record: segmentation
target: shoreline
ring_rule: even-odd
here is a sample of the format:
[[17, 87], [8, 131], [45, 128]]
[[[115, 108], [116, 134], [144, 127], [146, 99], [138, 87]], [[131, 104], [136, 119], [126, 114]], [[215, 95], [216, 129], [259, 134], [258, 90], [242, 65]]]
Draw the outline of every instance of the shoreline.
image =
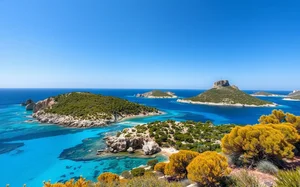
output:
[[139, 97], [135, 96], [138, 98], [142, 98], [153, 99], [175, 99], [179, 97], [177, 96], [151, 96], [143, 97]]
[[300, 101], [300, 99], [293, 99], [289, 98], [285, 98], [282, 100], [291, 101]]
[[165, 114], [164, 112], [160, 111], [156, 112], [152, 112], [145, 114], [142, 113], [137, 115], [132, 115], [123, 117], [119, 119], [115, 120], [109, 119], [111, 120], [101, 119], [96, 120], [76, 119], [75, 117], [71, 116], [54, 114], [50, 113], [46, 113], [43, 111], [38, 111], [40, 112], [33, 113], [31, 117], [35, 118], [38, 122], [46, 124], [54, 124], [66, 127], [75, 128], [84, 128], [101, 127], [127, 120], [138, 118], [148, 117], [161, 115]]
[[250, 94], [251, 96], [258, 97], [286, 97], [286, 95], [260, 95]]
[[188, 100], [178, 99], [177, 102], [191, 104], [209, 105], [214, 106], [225, 106], [242, 107], [274, 107], [278, 106], [278, 105], [274, 103], [274, 104], [257, 105], [252, 105], [236, 103], [236, 104], [221, 103], [205, 102], [200, 102]]

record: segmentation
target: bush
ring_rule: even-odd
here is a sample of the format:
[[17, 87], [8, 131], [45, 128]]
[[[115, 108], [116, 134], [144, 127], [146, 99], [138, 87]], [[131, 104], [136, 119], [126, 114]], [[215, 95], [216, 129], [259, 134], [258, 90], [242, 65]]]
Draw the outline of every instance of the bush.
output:
[[136, 177], [143, 176], [145, 172], [145, 169], [143, 168], [136, 168], [131, 170], [131, 175], [132, 173], [133, 177]]
[[151, 166], [152, 169], [154, 169], [154, 167], [158, 162], [158, 160], [156, 159], [152, 159], [154, 160], [149, 160], [147, 163], [148, 166]]
[[160, 162], [161, 163], [157, 163], [154, 167], [154, 170], [158, 172], [160, 172], [164, 174], [164, 171], [166, 163]]
[[102, 173], [102, 174], [97, 177], [99, 178], [97, 178], [99, 182], [107, 183], [108, 184], [112, 183], [119, 182], [119, 180], [120, 180], [118, 175], [108, 172], [104, 173]]
[[243, 156], [243, 161], [247, 163], [251, 162], [256, 161], [262, 160], [266, 158], [280, 158], [278, 159], [287, 158], [292, 158], [294, 155], [293, 150], [294, 146], [288, 142], [283, 134], [280, 130], [275, 129], [268, 125], [257, 125], [253, 126], [246, 126], [242, 127], [238, 126], [232, 129], [230, 133], [226, 135], [222, 138], [222, 150], [224, 154], [230, 155]]
[[133, 178], [132, 173], [131, 175], [130, 171], [123, 171], [121, 175], [122, 177], [126, 179], [130, 179]]
[[268, 173], [272, 175], [277, 174], [278, 170], [278, 167], [276, 166], [272, 163], [268, 161], [260, 161], [257, 165], [257, 170], [264, 173]]
[[56, 183], [52, 184], [49, 182], [44, 182], [44, 187], [89, 187], [90, 181], [86, 181], [84, 178], [80, 177], [77, 181], [74, 181], [74, 179], [69, 180], [64, 183]]
[[295, 169], [297, 170], [291, 171], [279, 171], [277, 177], [276, 183], [277, 187], [299, 187], [300, 185], [300, 168]]
[[187, 168], [188, 174], [188, 179], [189, 179], [202, 185], [208, 186], [212, 186], [220, 183], [220, 182], [222, 178], [230, 173], [230, 169], [229, 169], [226, 157], [225, 157], [221, 155], [216, 152], [211, 151], [207, 151], [198, 155], [196, 158], [194, 158]]
[[150, 176], [144, 176], [140, 177], [137, 177], [132, 179], [128, 181], [126, 187], [183, 187], [183, 185], [179, 183], [170, 183], [165, 180], [161, 179], [157, 179], [156, 177]]
[[171, 155], [169, 159], [171, 161], [167, 164], [166, 164], [164, 173], [167, 175], [168, 175], [180, 178], [185, 178], [187, 174], [187, 172], [186, 168], [189, 164], [195, 157], [199, 155], [199, 153], [197, 152], [185, 150], [180, 150], [179, 152]]
[[233, 186], [238, 187], [264, 187], [264, 185], [260, 184], [258, 180], [255, 176], [249, 174], [246, 170], [243, 170], [241, 171], [237, 174], [233, 176], [234, 181], [235, 185]]

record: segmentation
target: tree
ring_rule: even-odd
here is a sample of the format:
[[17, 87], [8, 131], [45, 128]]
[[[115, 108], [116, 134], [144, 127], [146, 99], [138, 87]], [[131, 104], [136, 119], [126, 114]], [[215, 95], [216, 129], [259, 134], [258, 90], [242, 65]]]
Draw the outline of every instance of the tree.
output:
[[165, 170], [166, 163], [162, 162], [158, 163], [154, 166], [154, 171], [156, 171], [160, 172], [164, 174], [164, 170]]
[[186, 168], [189, 164], [195, 157], [199, 155], [199, 153], [197, 152], [185, 150], [182, 150], [177, 153], [171, 155], [169, 159], [171, 161], [167, 164], [166, 164], [164, 173], [167, 175], [174, 176], [180, 178], [185, 178], [187, 174], [187, 172]]
[[252, 162], [258, 161], [264, 159], [270, 159], [275, 157], [280, 159], [285, 158], [292, 158], [294, 155], [293, 151], [294, 147], [288, 140], [281, 131], [276, 129], [269, 125], [256, 125], [254, 126], [243, 126], [245, 127], [238, 126], [232, 129], [230, 133], [226, 135], [222, 138], [222, 145], [221, 143], [223, 153], [230, 155], [239, 156], [243, 156], [243, 161], [247, 163]]
[[108, 184], [114, 183], [118, 183], [120, 180], [118, 175], [108, 172], [104, 173], [102, 173], [102, 174], [97, 177], [99, 178], [97, 178], [99, 182], [102, 182]]
[[227, 158], [213, 151], [208, 151], [198, 155], [188, 166], [187, 168], [188, 174], [188, 179], [189, 179], [202, 185], [207, 186], [213, 186], [219, 183], [223, 177], [229, 174], [230, 173], [230, 169], [228, 166]]

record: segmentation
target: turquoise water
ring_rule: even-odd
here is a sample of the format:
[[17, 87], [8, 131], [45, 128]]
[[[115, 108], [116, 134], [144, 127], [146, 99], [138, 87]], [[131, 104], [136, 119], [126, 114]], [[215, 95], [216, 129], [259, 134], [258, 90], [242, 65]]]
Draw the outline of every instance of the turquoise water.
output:
[[[11, 89], [5, 90], [0, 88], [0, 158], [1, 170], [0, 187], [8, 183], [12, 186], [21, 186], [25, 183], [30, 187], [37, 187], [42, 186], [42, 181], [51, 179], [53, 182], [66, 180], [78, 177], [81, 175], [93, 181], [100, 173], [108, 171], [120, 174], [124, 170], [128, 170], [147, 163], [150, 158], [145, 158], [112, 156], [106, 158], [96, 157], [94, 153], [97, 149], [101, 149], [105, 147], [103, 137], [107, 134], [116, 132], [124, 128], [151, 121], [172, 119], [177, 121], [188, 120], [202, 121], [211, 120], [217, 125], [228, 123], [249, 124], [255, 124], [260, 115], [269, 113], [275, 108], [247, 108], [225, 107], [198, 105], [193, 105], [177, 103], [175, 99], [147, 99], [131, 97], [137, 93], [142, 93], [149, 90], [88, 90], [78, 89], [74, 90], [66, 89], [45, 89], [37, 90], [31, 89], [25, 90]], [[165, 112], [165, 115], [146, 118], [138, 118], [116, 124], [106, 127], [91, 129], [73, 129], [52, 125], [40, 124], [32, 120], [30, 116], [32, 112], [26, 112], [24, 108], [18, 104], [30, 97], [36, 101], [54, 95], [71, 91], [89, 91], [106, 95], [111, 95], [116, 96], [147, 105], [156, 107]], [[261, 98], [281, 104], [276, 108], [300, 115], [300, 102], [288, 101], [283, 101], [282, 98], [271, 97], [269, 98]], [[187, 97], [196, 95], [202, 91], [196, 90], [171, 90], [181, 97]], [[274, 92], [280, 94], [287, 94], [288, 92]], [[158, 160], [164, 160], [164, 157], [158, 156]]]

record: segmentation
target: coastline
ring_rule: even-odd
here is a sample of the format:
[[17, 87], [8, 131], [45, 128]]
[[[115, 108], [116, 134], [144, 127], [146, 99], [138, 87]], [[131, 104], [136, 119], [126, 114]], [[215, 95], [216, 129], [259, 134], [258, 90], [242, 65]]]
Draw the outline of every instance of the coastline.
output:
[[54, 114], [50, 113], [46, 113], [43, 111], [39, 111], [37, 112], [32, 114], [33, 118], [37, 119], [38, 122], [42, 123], [51, 124], [55, 124], [67, 127], [76, 128], [82, 128], [101, 127], [106, 126], [110, 124], [116, 123], [127, 120], [137, 118], [156, 116], [165, 114], [166, 113], [160, 111], [156, 112], [150, 112], [145, 114], [141, 113], [137, 115], [129, 115], [116, 120], [114, 119], [106, 120], [108, 119], [89, 120], [83, 119], [79, 119], [72, 116]]
[[136, 98], [141, 98], [156, 99], [174, 99], [179, 97], [177, 96], [148, 96], [144, 97], [138, 97]]
[[242, 107], [274, 107], [278, 106], [278, 105], [274, 103], [274, 104], [257, 105], [252, 105], [236, 103], [235, 104], [221, 103], [204, 102], [199, 102], [188, 100], [178, 99], [177, 102], [185, 103], [190, 104], [198, 104], [203, 105], [220, 106], [225, 106]]
[[300, 101], [300, 99], [293, 99], [289, 98], [285, 98], [282, 100], [291, 101]]
[[286, 97], [286, 95], [260, 95], [250, 94], [251, 96], [258, 97]]

